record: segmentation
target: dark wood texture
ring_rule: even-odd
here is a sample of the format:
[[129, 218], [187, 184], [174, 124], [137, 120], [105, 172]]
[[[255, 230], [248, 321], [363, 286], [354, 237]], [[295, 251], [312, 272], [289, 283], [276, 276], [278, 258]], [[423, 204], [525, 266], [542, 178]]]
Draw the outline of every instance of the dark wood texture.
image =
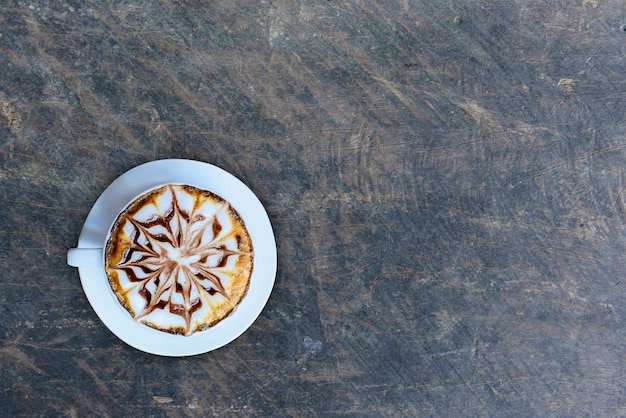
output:
[[[621, 0], [535, 1], [270, 1], [252, 2], [74, 1], [2, 1], [0, 17], [0, 350], [0, 411], [9, 416], [490, 416], [626, 416], [626, 272], [626, 52], [626, 7]], [[280, 261], [275, 289], [263, 314], [243, 336], [220, 350], [188, 358], [164, 358], [139, 352], [122, 343], [101, 324], [83, 294], [77, 270], [65, 265], [66, 250], [74, 245], [90, 207], [111, 180], [140, 163], [163, 158], [191, 158], [218, 165], [245, 181], [265, 204], [275, 229]]]

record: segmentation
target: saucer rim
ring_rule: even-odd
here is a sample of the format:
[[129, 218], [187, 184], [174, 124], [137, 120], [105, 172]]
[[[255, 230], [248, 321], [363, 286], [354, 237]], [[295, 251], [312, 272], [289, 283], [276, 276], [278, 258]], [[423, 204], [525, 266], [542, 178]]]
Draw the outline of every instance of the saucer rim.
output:
[[96, 200], [84, 223], [79, 236], [77, 248], [102, 248], [112, 224], [119, 213], [133, 198], [162, 184], [186, 184], [213, 192], [229, 202], [242, 218], [251, 236], [255, 251], [254, 264], [248, 292], [235, 311], [208, 330], [197, 332], [188, 337], [166, 333], [136, 322], [120, 304], [110, 287], [103, 269], [89, 266], [78, 267], [81, 283], [88, 300], [98, 317], [111, 332], [128, 345], [145, 352], [158, 355], [174, 357], [197, 355], [211, 351], [230, 343], [246, 331], [258, 317], [267, 303], [274, 285], [277, 267], [276, 243], [270, 220], [264, 207], [256, 195], [238, 178], [217, 166], [196, 160], [176, 159], [164, 159], [145, 163], [128, 170], [113, 181]]

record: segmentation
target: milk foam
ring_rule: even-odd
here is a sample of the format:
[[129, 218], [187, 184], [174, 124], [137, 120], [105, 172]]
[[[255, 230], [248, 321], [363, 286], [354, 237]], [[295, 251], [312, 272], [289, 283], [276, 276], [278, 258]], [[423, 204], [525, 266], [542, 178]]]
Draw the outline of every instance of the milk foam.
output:
[[111, 240], [107, 247], [107, 275], [115, 293], [134, 319], [159, 330], [187, 335], [208, 328], [232, 312], [246, 293], [252, 269], [253, 251], [251, 239], [240, 217], [228, 203], [215, 194], [192, 187], [180, 185], [167, 185], [138, 198], [120, 216], [111, 234]]

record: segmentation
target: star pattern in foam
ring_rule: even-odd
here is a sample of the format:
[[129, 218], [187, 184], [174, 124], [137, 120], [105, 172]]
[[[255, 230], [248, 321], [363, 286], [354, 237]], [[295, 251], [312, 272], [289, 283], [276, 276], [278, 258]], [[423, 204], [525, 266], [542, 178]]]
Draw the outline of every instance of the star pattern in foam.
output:
[[219, 295], [230, 302], [230, 298], [216, 270], [222, 268], [227, 264], [229, 257], [235, 257], [245, 253], [226, 248], [220, 235], [223, 228], [218, 218], [219, 211], [228, 210], [229, 204], [224, 202], [210, 218], [202, 214], [196, 214], [181, 209], [174, 189], [170, 187], [172, 198], [171, 205], [164, 215], [155, 215], [146, 221], [139, 221], [130, 217], [126, 218], [133, 228], [130, 237], [132, 244], [125, 252], [120, 262], [113, 268], [124, 272], [146, 302], [143, 311], [137, 313], [135, 319], [138, 320], [159, 309], [167, 310], [171, 313], [183, 317], [185, 324], [184, 334], [189, 336], [192, 332], [191, 317], [210, 298]]

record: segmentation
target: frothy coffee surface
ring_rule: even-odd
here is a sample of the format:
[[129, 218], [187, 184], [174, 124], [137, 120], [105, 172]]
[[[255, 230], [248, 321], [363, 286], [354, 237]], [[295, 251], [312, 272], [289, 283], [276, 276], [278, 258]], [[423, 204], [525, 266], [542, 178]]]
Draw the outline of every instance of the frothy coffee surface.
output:
[[119, 301], [135, 320], [162, 331], [189, 336], [195, 332], [204, 330], [214, 325], [232, 312], [246, 294], [253, 266], [253, 250], [251, 238], [240, 216], [224, 199], [210, 192], [186, 185], [167, 185], [140, 196], [120, 214], [114, 225], [107, 245], [105, 267], [109, 282]]

